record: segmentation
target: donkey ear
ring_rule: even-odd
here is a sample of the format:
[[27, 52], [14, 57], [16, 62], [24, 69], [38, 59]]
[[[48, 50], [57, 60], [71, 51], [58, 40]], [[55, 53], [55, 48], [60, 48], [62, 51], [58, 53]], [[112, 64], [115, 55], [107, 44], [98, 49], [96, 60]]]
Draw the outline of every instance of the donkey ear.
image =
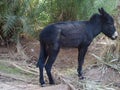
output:
[[106, 14], [106, 10], [105, 12], [104, 8], [101, 8], [102, 13]]
[[98, 8], [99, 13], [102, 14], [102, 12], [100, 8]]
[[97, 10], [100, 12], [99, 13], [102, 15], [103, 15], [107, 14], [105, 10], [102, 8]]

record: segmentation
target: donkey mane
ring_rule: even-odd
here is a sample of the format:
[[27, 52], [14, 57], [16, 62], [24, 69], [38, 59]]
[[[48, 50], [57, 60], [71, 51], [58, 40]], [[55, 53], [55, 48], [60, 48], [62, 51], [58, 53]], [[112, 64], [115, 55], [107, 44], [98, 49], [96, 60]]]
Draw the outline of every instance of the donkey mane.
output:
[[101, 20], [101, 15], [99, 14], [93, 14], [90, 19], [89, 21], [92, 23], [100, 22]]

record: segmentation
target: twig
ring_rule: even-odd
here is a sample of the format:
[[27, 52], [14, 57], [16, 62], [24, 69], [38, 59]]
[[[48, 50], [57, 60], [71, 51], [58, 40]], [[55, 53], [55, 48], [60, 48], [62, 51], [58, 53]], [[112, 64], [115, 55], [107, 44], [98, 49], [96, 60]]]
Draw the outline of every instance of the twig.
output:
[[26, 67], [31, 71], [38, 73], [39, 73], [38, 70], [35, 69], [28, 66]]
[[0, 76], [2, 76], [16, 80], [20, 80], [19, 81], [30, 83], [28, 82], [27, 81], [27, 80], [16, 77], [15, 76], [3, 73], [0, 72]]
[[70, 90], [76, 90], [76, 88], [66, 80], [64, 78], [60, 72], [59, 72], [54, 68], [55, 71], [57, 76], [59, 77], [62, 82], [69, 86]]
[[0, 60], [0, 62], [3, 62], [8, 63], [21, 70], [22, 71], [26, 72], [27, 73], [34, 74], [32, 75], [37, 75], [39, 74], [28, 70], [26, 70], [24, 69], [13, 62]]
[[70, 87], [70, 90], [76, 90], [74, 86], [65, 80], [64, 78], [60, 77], [61, 80]]
[[12, 65], [19, 69], [23, 71], [34, 75], [38, 75], [38, 73], [32, 72], [28, 70], [26, 70], [14, 63], [12, 63]]
[[109, 66], [114, 69], [120, 72], [120, 70], [112, 65], [107, 63], [103, 61], [103, 59], [96, 55], [92, 53], [91, 55], [93, 56], [99, 61], [103, 63], [108, 66]]

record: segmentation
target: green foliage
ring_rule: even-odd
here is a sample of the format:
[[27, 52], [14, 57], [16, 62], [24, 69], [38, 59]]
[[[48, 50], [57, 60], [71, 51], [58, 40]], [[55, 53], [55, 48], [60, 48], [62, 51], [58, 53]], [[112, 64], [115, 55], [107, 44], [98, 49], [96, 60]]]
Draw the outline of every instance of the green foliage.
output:
[[15, 24], [17, 20], [16, 18], [18, 17], [14, 16], [9, 16], [11, 15], [7, 16], [3, 19], [5, 19], [4, 22], [5, 24], [3, 26], [3, 30], [4, 34], [3, 32], [4, 36], [7, 36], [11, 31], [12, 30], [14, 29], [15, 25]]
[[119, 0], [68, 0], [70, 1], [66, 0], [0, 0], [0, 39], [2, 39], [5, 41], [14, 40], [12, 41], [17, 41], [18, 38], [16, 38], [22, 34], [28, 35], [36, 37], [36, 34], [38, 37], [38, 31], [48, 24], [60, 21], [64, 21], [81, 20], [86, 20], [94, 13], [98, 12], [98, 8], [104, 7], [109, 13], [114, 14], [115, 14], [116, 9], [118, 1]]
[[70, 1], [64, 0], [52, 0], [48, 2], [49, 10], [48, 8], [48, 13], [50, 13], [50, 18], [51, 22], [64, 21], [71, 20], [75, 20], [76, 18], [77, 13], [76, 8], [75, 4], [76, 6], [76, 2], [73, 0], [68, 0]]
[[38, 29], [38, 23], [40, 26], [40, 17], [39, 19], [40, 14], [39, 7], [40, 9], [39, 0], [10, 0], [12, 1], [7, 0], [3, 0], [1, 1], [0, 2], [0, 11], [1, 9], [0, 18], [0, 37], [1, 37], [0, 39], [4, 40], [5, 42], [12, 41], [16, 41], [20, 38], [18, 38], [22, 33], [26, 33], [24, 34], [29, 35], [34, 36], [35, 30], [36, 29]]
[[50, 21], [49, 20], [50, 24], [52, 22], [64, 21], [75, 20], [87, 20], [93, 13], [97, 13], [98, 12], [98, 8], [102, 8], [101, 7], [105, 8], [106, 11], [110, 13], [115, 14], [116, 12], [115, 13], [117, 6], [118, 0], [109, 0], [111, 1], [107, 0], [68, 0], [70, 1], [66, 0], [45, 0], [46, 3], [44, 4], [47, 6], [45, 10], [45, 12], [50, 16], [48, 16]]
[[85, 0], [83, 1], [78, 3], [78, 9], [79, 7], [78, 15], [78, 19], [84, 19], [85, 20], [89, 18], [93, 13], [97, 13], [98, 12], [98, 8], [99, 8], [103, 7], [106, 11], [114, 15], [115, 14], [117, 13], [115, 12], [117, 8], [117, 5], [119, 0]]

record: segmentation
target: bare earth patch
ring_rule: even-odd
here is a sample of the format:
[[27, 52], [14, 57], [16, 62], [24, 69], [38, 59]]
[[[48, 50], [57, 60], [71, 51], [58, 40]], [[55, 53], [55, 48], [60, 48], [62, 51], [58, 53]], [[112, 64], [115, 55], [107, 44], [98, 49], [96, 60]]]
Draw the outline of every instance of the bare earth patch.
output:
[[[30, 59], [26, 59], [24, 58], [20, 55], [16, 53], [9, 54], [8, 52], [9, 50], [8, 49], [4, 47], [0, 47], [0, 90], [120, 90], [120, 73], [117, 71], [101, 63], [98, 63], [94, 57], [90, 54], [92, 53], [95, 52], [93, 53], [99, 54], [99, 49], [97, 48], [96, 50], [92, 45], [90, 48], [85, 58], [85, 63], [83, 67], [84, 71], [83, 73], [85, 77], [85, 79], [80, 81], [77, 75], [77, 49], [61, 49], [56, 61], [55, 60], [52, 71], [55, 78], [56, 83], [57, 84], [53, 86], [49, 86], [49, 84], [45, 87], [40, 87], [39, 82], [38, 83], [39, 77], [38, 68], [35, 67], [35, 65], [37, 61], [39, 53], [39, 42], [34, 40], [35, 41], [26, 41], [26, 40], [22, 42], [23, 46], [23, 49], [25, 53]], [[45, 72], [45, 79], [47, 83], [48, 83], [48, 80]], [[11, 59], [11, 55], [15, 56], [13, 60], [13, 56]], [[17, 50], [12, 48], [14, 52]]]

